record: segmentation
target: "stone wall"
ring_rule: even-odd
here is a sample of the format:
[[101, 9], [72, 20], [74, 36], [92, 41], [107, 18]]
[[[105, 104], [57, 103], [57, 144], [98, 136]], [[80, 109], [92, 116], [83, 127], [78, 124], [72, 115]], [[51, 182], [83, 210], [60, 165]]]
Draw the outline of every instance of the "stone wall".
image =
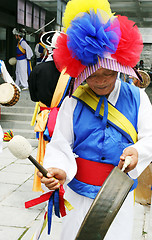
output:
[[144, 47], [140, 58], [141, 59], [144, 61], [144, 66], [146, 69], [150, 69], [152, 65], [152, 44], [148, 43], [144, 43]]
[[144, 46], [140, 59], [141, 61], [141, 58], [144, 62], [144, 66], [146, 69], [150, 69], [152, 65], [152, 29], [150, 28], [139, 28], [140, 31], [142, 35]]

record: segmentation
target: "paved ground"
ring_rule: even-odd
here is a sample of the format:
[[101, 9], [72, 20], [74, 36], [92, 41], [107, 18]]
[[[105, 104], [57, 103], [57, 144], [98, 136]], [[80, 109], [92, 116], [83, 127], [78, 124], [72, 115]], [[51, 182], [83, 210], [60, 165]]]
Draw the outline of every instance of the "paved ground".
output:
[[[20, 160], [15, 158], [9, 151], [5, 142], [4, 146], [3, 151], [0, 155], [0, 240], [31, 240], [31, 238], [34, 233], [39, 226], [44, 214], [45, 204], [38, 205], [30, 209], [24, 209], [24, 202], [37, 197], [41, 194], [39, 193], [32, 192], [33, 176], [34, 171], [34, 167], [28, 159], [24, 160]], [[143, 206], [136, 203], [135, 206], [135, 220], [134, 233], [133, 240], [152, 240], [152, 214], [150, 211], [150, 206]], [[61, 227], [61, 220], [53, 216], [53, 221], [52, 232], [51, 237], [47, 235], [47, 227], [44, 231], [40, 240], [59, 240], [60, 231]], [[38, 149], [34, 148], [31, 156], [35, 157]]]
[[[35, 231], [39, 226], [44, 214], [45, 210], [45, 204], [41, 204], [34, 207], [30, 209], [25, 209], [24, 205], [25, 201], [32, 199], [41, 195], [41, 193], [36, 193], [32, 191], [34, 167], [28, 159], [24, 160], [20, 160], [15, 158], [9, 151], [4, 143], [4, 148], [2, 153], [0, 155], [0, 240], [30, 240]], [[61, 220], [53, 216], [53, 224], [52, 240], [58, 240], [60, 231]], [[44, 240], [51, 239], [47, 234], [47, 228], [41, 239]], [[37, 149], [33, 149], [32, 156], [35, 157]]]

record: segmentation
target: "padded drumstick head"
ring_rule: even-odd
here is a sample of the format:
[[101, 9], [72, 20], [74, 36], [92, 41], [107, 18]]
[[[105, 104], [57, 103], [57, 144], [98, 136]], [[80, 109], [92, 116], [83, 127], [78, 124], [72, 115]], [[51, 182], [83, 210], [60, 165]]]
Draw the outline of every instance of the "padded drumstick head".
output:
[[8, 147], [11, 153], [17, 158], [21, 159], [25, 159], [29, 157], [32, 151], [32, 147], [30, 143], [22, 136], [18, 135], [14, 136], [8, 143]]

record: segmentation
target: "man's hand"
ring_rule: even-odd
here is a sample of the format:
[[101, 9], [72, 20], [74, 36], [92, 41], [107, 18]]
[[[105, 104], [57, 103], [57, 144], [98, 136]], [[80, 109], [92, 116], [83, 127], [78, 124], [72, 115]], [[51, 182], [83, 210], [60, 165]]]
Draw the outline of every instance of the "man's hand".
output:
[[126, 173], [134, 169], [136, 166], [138, 162], [138, 153], [136, 149], [132, 147], [127, 147], [123, 152], [123, 153], [120, 157], [120, 161], [118, 165], [118, 168], [122, 169], [122, 168], [124, 164], [125, 160], [126, 157], [129, 156], [132, 158], [131, 162], [127, 168], [125, 170]]
[[46, 169], [48, 170], [47, 177], [47, 178], [43, 176], [44, 175], [40, 172], [37, 173], [38, 177], [42, 178], [41, 179], [41, 183], [45, 184], [46, 187], [50, 190], [55, 190], [59, 188], [60, 186], [60, 184], [64, 184], [64, 183], [66, 179], [66, 175], [65, 171], [62, 170], [57, 168], [48, 168], [50, 169]]

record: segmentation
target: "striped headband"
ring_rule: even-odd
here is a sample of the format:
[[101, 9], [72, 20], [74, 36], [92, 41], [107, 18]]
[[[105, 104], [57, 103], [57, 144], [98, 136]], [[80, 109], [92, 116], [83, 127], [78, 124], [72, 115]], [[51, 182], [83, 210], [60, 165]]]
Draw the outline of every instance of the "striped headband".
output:
[[128, 75], [132, 75], [131, 76], [136, 78], [139, 79], [136, 73], [133, 68], [132, 68], [128, 66], [124, 66], [116, 61], [115, 59], [103, 58], [98, 57], [98, 62], [96, 64], [88, 66], [81, 72], [77, 78], [75, 78], [74, 86], [73, 91], [85, 80], [92, 74], [102, 67], [103, 68], [111, 70], [118, 72], [121, 72]]

